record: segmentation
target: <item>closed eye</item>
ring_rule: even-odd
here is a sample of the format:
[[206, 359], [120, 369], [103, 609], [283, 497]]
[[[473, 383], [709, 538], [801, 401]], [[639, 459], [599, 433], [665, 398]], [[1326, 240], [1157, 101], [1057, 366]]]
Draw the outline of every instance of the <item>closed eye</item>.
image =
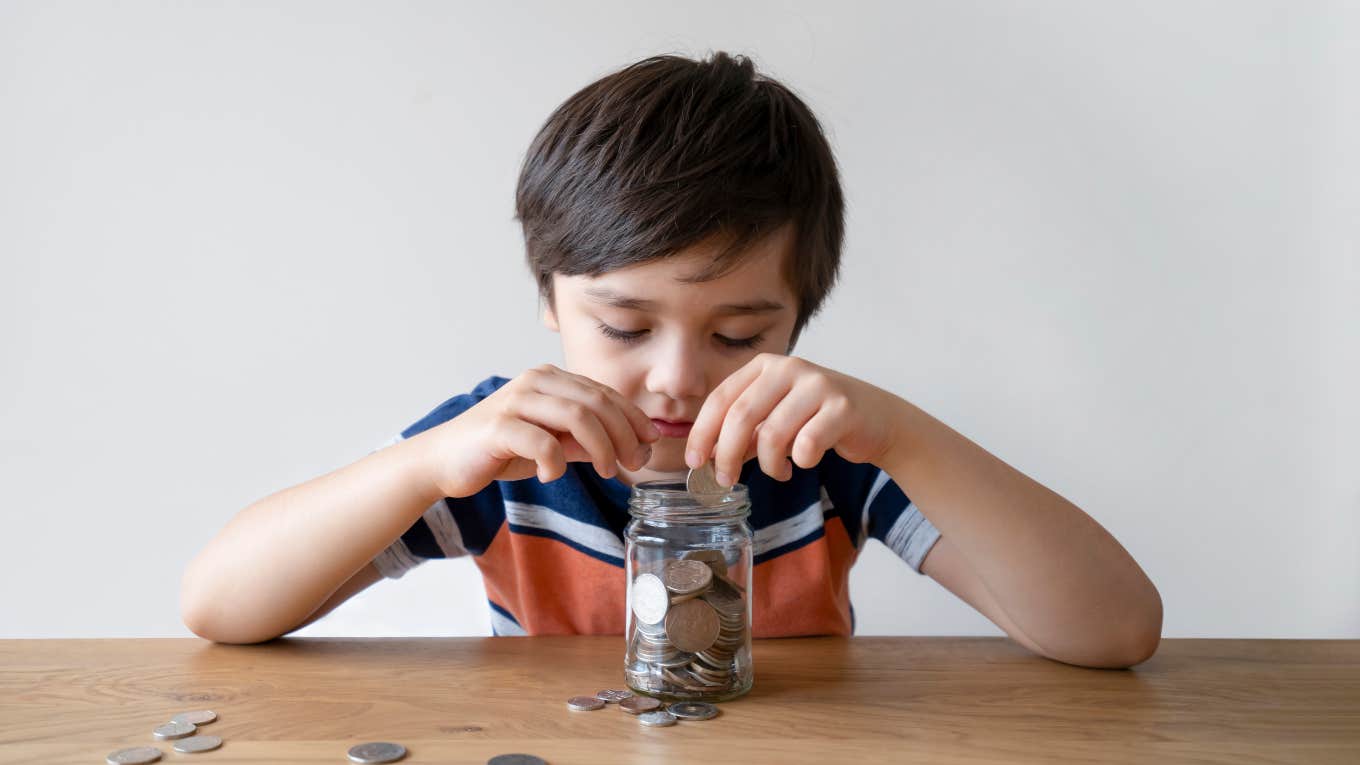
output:
[[[601, 322], [598, 326], [602, 333], [614, 340], [630, 345], [639, 342], [647, 334], [649, 330], [642, 330], [630, 332], [617, 329]], [[730, 348], [752, 348], [759, 344], [764, 338], [763, 333], [747, 338], [736, 339], [717, 334], [713, 336], [722, 344]]]

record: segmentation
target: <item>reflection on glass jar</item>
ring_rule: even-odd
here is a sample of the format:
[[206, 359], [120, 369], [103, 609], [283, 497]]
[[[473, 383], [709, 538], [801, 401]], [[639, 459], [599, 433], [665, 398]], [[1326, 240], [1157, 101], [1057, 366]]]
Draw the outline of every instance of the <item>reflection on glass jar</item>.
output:
[[632, 518], [625, 532], [625, 562], [628, 581], [625, 673], [628, 686], [635, 692], [667, 699], [722, 701], [747, 693], [753, 682], [750, 633], [751, 607], [752, 530], [746, 520], [751, 509], [745, 485], [714, 494], [690, 494], [683, 481], [647, 481], [634, 485], [629, 502]]

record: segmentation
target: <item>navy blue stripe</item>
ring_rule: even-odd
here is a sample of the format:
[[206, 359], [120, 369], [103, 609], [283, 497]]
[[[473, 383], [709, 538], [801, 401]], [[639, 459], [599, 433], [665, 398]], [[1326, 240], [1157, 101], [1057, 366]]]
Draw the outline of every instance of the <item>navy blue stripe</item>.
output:
[[488, 598], [488, 602], [491, 608], [492, 609], [518, 626], [522, 626], [514, 616], [507, 610]]
[[444, 558], [445, 554], [436, 541], [426, 521], [422, 517], [417, 519], [407, 531], [402, 534], [402, 540], [413, 554], [422, 558]]
[[563, 543], [574, 549], [601, 561], [620, 568], [624, 566], [622, 558], [607, 555], [585, 546], [549, 530], [510, 523], [508, 527], [511, 532], [515, 533], [552, 539]]

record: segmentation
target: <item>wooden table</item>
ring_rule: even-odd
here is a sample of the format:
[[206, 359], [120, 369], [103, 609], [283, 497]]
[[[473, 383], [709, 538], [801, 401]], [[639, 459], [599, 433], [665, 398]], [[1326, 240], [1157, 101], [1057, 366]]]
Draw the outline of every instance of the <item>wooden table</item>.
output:
[[[403, 743], [410, 763], [483, 763], [495, 754], [533, 753], [552, 763], [736, 762], [741, 763], [1005, 762], [1223, 762], [1360, 763], [1360, 641], [1232, 640], [1164, 640], [1156, 657], [1132, 670], [1088, 670], [1042, 659], [1003, 638], [827, 638], [756, 641], [756, 684], [748, 696], [723, 704], [719, 718], [651, 730], [612, 706], [598, 712], [571, 712], [565, 699], [621, 684], [622, 638], [286, 639], [259, 646], [222, 646], [194, 639], [0, 640], [0, 763], [101, 763], [115, 748], [159, 744], [167, 762], [232, 763], [345, 763], [348, 746], [373, 739]], [[151, 738], [151, 729], [179, 711], [212, 708], [221, 717], [203, 730], [226, 740], [218, 751], [186, 756]]]

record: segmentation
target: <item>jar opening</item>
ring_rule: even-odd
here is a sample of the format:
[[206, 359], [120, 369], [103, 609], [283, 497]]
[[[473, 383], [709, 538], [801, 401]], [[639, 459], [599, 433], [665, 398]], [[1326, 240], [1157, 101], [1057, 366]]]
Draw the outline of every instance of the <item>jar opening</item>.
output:
[[750, 505], [747, 487], [739, 483], [726, 491], [710, 494], [697, 494], [689, 492], [683, 480], [663, 480], [641, 481], [633, 486], [629, 502], [630, 513], [635, 517], [658, 520], [692, 522], [737, 520], [750, 514]]

